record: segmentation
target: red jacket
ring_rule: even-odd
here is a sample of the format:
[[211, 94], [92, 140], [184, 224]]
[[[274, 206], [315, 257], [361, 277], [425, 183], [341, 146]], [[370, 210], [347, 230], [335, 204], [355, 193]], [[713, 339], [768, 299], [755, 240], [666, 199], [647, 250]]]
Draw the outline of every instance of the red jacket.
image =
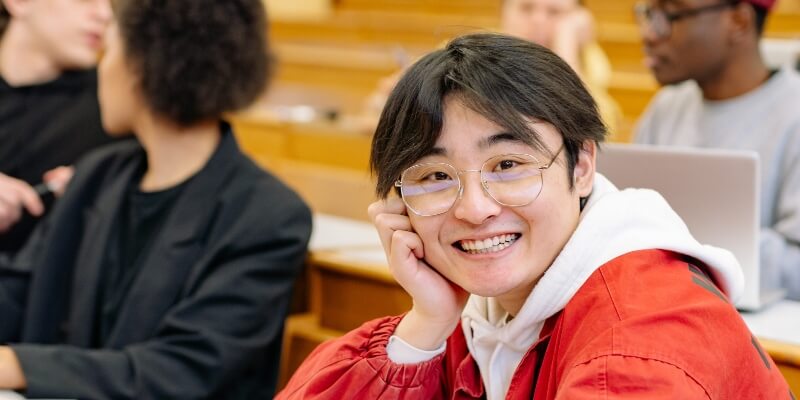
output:
[[[761, 348], [737, 312], [704, 271], [676, 254], [657, 249], [630, 253], [617, 258], [597, 269], [562, 311], [547, 320], [538, 340], [523, 357], [510, 384], [506, 399], [770, 399], [794, 399], [775, 364]], [[320, 345], [298, 369], [278, 399], [478, 399], [485, 396], [480, 372], [469, 352], [460, 325], [451, 336], [444, 353], [424, 363], [403, 365], [393, 363], [388, 359], [385, 348], [401, 317], [389, 317], [369, 322], [342, 337]]]

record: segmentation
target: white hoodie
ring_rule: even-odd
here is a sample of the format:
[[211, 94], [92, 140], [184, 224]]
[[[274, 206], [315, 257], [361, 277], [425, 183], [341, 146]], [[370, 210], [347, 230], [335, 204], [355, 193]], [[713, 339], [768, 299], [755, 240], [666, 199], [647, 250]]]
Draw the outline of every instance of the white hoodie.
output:
[[[545, 320], [564, 308], [578, 290], [595, 270], [613, 259], [630, 252], [649, 249], [662, 249], [677, 252], [697, 259], [709, 267], [714, 279], [731, 299], [736, 299], [742, 292], [744, 280], [739, 264], [730, 252], [698, 243], [690, 234], [685, 224], [656, 191], [641, 189], [628, 189], [620, 191], [602, 175], [596, 174], [592, 195], [581, 214], [578, 226], [564, 248], [536, 285], [518, 314], [509, 321], [507, 313], [494, 298], [471, 296], [462, 315], [462, 325], [469, 350], [479, 367], [486, 389], [488, 400], [504, 399], [514, 372], [524, 354], [537, 339]], [[386, 349], [391, 361], [402, 363], [423, 362], [444, 351], [444, 347], [431, 352], [419, 350], [393, 336]]]

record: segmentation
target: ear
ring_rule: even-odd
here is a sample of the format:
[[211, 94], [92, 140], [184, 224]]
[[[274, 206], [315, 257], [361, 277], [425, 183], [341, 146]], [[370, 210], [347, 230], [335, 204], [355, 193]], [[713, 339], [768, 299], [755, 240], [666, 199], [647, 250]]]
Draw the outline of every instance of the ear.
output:
[[739, 44], [747, 40], [751, 40], [756, 37], [755, 32], [755, 12], [752, 6], [743, 2], [735, 6], [731, 11], [729, 21], [730, 33], [730, 37], [733, 43]]
[[13, 18], [19, 18], [29, 13], [32, 8], [32, 4], [35, 0], [1, 0], [3, 6], [8, 13]]
[[596, 164], [596, 153], [597, 147], [595, 141], [584, 141], [578, 153], [578, 159], [574, 169], [573, 177], [574, 181], [574, 187], [579, 197], [587, 197], [591, 192], [593, 187]]

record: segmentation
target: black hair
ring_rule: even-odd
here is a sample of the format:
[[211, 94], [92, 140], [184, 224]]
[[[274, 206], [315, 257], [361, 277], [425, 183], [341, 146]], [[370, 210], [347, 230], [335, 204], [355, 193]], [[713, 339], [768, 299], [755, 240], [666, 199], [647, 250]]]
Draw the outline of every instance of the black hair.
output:
[[454, 39], [443, 49], [432, 52], [421, 59], [406, 72], [392, 91], [383, 110], [373, 138], [370, 165], [377, 178], [376, 194], [380, 197], [386, 197], [403, 170], [431, 152], [442, 129], [445, 98], [455, 98], [487, 119], [506, 129], [517, 139], [541, 151], [547, 151], [538, 134], [529, 124], [532, 119], [548, 122], [563, 136], [568, 165], [569, 183], [581, 148], [585, 141], [602, 142], [607, 130], [597, 110], [597, 105], [576, 73], [560, 58], [545, 47], [520, 39], [498, 34], [482, 33], [467, 35]]
[[11, 18], [9, 13], [6, 9], [1, 0], [0, 3], [0, 37], [1, 39], [9, 23]]
[[115, 2], [115, 11], [127, 60], [141, 81], [141, 88], [148, 105], [156, 112], [180, 124], [187, 125], [203, 120], [218, 118], [224, 113], [242, 108], [250, 104], [264, 89], [274, 67], [273, 58], [268, 49], [266, 14], [261, 0], [120, 0]]
[[768, 14], [768, 10], [764, 7], [752, 4], [751, 5], [755, 12], [755, 26], [757, 34], [760, 38], [763, 34], [766, 23], [766, 19]]

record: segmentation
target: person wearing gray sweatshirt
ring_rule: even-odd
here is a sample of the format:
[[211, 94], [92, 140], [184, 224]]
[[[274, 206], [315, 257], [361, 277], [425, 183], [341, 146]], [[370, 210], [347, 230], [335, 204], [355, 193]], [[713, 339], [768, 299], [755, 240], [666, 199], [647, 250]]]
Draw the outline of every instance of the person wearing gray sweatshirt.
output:
[[[637, 143], [756, 151], [760, 159], [760, 220], [761, 224], [760, 247], [761, 283], [764, 288], [785, 288], [789, 298], [800, 299], [800, 75], [789, 66], [771, 71], [765, 64], [759, 51], [759, 42], [768, 11], [774, 4], [774, 0], [749, 0], [739, 3], [722, 3], [716, 6], [694, 6], [680, 10], [644, 7], [637, 10], [647, 56], [645, 61], [658, 81], [665, 86], [655, 97], [639, 122], [635, 139]], [[693, 0], [687, 4], [701, 3]]]

